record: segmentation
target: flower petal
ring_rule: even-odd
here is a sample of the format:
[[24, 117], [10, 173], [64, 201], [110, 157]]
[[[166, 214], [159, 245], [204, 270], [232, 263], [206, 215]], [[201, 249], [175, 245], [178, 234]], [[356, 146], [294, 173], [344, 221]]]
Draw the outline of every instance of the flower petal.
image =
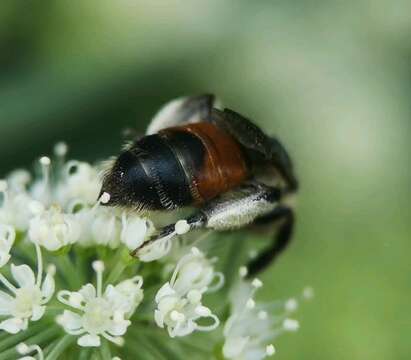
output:
[[174, 328], [169, 328], [169, 333], [171, 337], [183, 337], [188, 335], [192, 333], [196, 330], [196, 325], [192, 320], [188, 320], [182, 323], [178, 323]]
[[10, 250], [14, 242], [16, 237], [16, 233], [14, 228], [12, 227], [13, 226], [0, 224], [0, 246], [1, 248]]
[[6, 263], [7, 265], [7, 263], [11, 257], [9, 254], [10, 253], [4, 252], [0, 252], [0, 267], [3, 267]]
[[150, 262], [159, 259], [169, 253], [171, 249], [171, 244], [172, 246], [171, 240], [175, 235], [177, 233], [173, 233], [163, 238], [157, 240], [153, 243], [147, 245], [140, 249], [137, 255], [142, 262]]
[[21, 319], [17, 318], [11, 318], [6, 320], [5, 320], [0, 323], [0, 329], [12, 334], [15, 334], [26, 328], [27, 325], [28, 324]]
[[176, 294], [175, 290], [171, 287], [169, 282], [167, 282], [160, 288], [156, 295], [155, 300], [157, 303], [164, 297], [168, 296], [172, 296]]
[[101, 341], [99, 336], [95, 335], [87, 334], [85, 335], [84, 335], [77, 340], [77, 344], [80, 346], [85, 347], [98, 347], [101, 345]]
[[35, 275], [31, 268], [29, 266], [25, 264], [17, 266], [13, 264], [11, 264], [11, 271], [13, 276], [20, 288], [27, 287], [31, 287], [35, 286]]
[[111, 335], [116, 336], [121, 336], [125, 334], [127, 330], [128, 326], [132, 323], [128, 320], [124, 320], [122, 321], [114, 322], [108, 331]]
[[13, 303], [14, 298], [8, 294], [2, 291], [0, 291], [0, 315], [6, 315], [10, 314], [10, 306], [12, 306], [12, 301]]
[[113, 285], [109, 284], [106, 288], [104, 295], [104, 298], [108, 300], [112, 309], [117, 311], [121, 311], [125, 313], [129, 311], [130, 309], [130, 302], [127, 297], [119, 291]]
[[125, 216], [123, 213], [123, 229], [121, 233], [121, 241], [126, 245], [129, 250], [134, 250], [142, 245], [144, 241], [147, 231], [147, 221], [144, 219], [138, 217], [134, 217], [130, 219], [125, 220]]
[[156, 323], [160, 328], [164, 328], [164, 316], [163, 312], [159, 311], [160, 310], [155, 310], [154, 315], [154, 319]]
[[59, 324], [63, 326], [67, 331], [77, 330], [81, 328], [82, 326], [82, 320], [81, 316], [71, 311], [67, 310], [65, 310], [59, 320]]
[[55, 282], [53, 277], [51, 274], [47, 274], [45, 279], [41, 287], [41, 291], [43, 298], [43, 303], [47, 303], [49, 301], [55, 290]]
[[34, 306], [32, 310], [32, 315], [31, 319], [32, 321], [36, 321], [40, 319], [41, 319], [44, 314], [46, 307], [44, 306]]
[[90, 283], [85, 285], [79, 290], [79, 292], [83, 297], [86, 302], [88, 302], [92, 300], [96, 297], [96, 291], [95, 287], [91, 284]]
[[245, 347], [249, 340], [249, 338], [247, 337], [230, 337], [226, 339], [226, 340], [223, 347], [223, 351], [224, 357], [228, 358], [232, 358], [239, 357], [244, 350]]

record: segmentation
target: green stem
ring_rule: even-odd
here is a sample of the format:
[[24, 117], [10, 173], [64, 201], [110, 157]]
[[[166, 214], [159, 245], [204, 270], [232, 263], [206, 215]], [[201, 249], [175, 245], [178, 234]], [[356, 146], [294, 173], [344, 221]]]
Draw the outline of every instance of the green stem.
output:
[[163, 358], [158, 358], [145, 343], [138, 338], [136, 338], [136, 341], [130, 341], [127, 345], [127, 354], [131, 355], [132, 353], [133, 357], [129, 357], [134, 359], [155, 360], [159, 360]]
[[112, 359], [110, 347], [108, 343], [108, 341], [104, 340], [101, 345], [100, 349], [101, 355], [103, 360], [110, 360]]
[[67, 255], [63, 256], [59, 256], [57, 266], [59, 267], [63, 274], [66, 281], [70, 288], [70, 290], [77, 290], [80, 286], [79, 279], [76, 274], [77, 274], [77, 270]]
[[[183, 337], [175, 340], [172, 340], [171, 344], [177, 344], [184, 345], [184, 347], [188, 347], [198, 353], [200, 352], [206, 354], [210, 353], [208, 345], [192, 336], [188, 340]], [[144, 334], [150, 337], [159, 341], [163, 340], [163, 344], [167, 340], [165, 333], [167, 332], [163, 329], [161, 329], [151, 326], [146, 326], [144, 329]]]
[[79, 355], [78, 360], [86, 360], [90, 359], [90, 356], [89, 355], [91, 351], [91, 348], [84, 348], [80, 350], [80, 354]]
[[115, 283], [121, 275], [126, 267], [126, 263], [125, 265], [124, 263], [119, 261], [119, 262], [116, 263], [110, 274], [105, 282], [106, 285]]
[[65, 335], [64, 337], [60, 339], [60, 340], [54, 348], [46, 358], [46, 360], [54, 360], [58, 359], [61, 354], [66, 350], [66, 348], [70, 346], [75, 339], [75, 337], [70, 335]]
[[125, 255], [129, 256], [125, 253], [124, 249], [119, 249], [119, 250], [116, 256], [113, 260], [114, 266], [111, 271], [105, 282], [105, 286], [108, 284], [112, 284], [116, 282], [117, 282], [123, 272], [127, 267], [130, 263], [129, 261], [125, 260]]
[[[59, 331], [58, 331], [57, 327], [52, 327], [48, 329], [29, 338], [25, 338], [25, 343], [26, 341], [28, 345], [38, 344], [42, 344], [49, 341], [53, 338], [59, 335]], [[14, 346], [9, 348], [9, 349], [1, 352], [0, 356], [0, 360], [7, 360], [11, 358], [16, 355], [16, 351], [15, 346], [22, 342], [24, 340], [22, 339], [19, 341], [15, 342]]]
[[231, 237], [231, 242], [228, 254], [225, 263], [223, 270], [225, 277], [225, 286], [228, 291], [231, 287], [233, 282], [238, 274], [238, 270], [241, 264], [241, 260], [243, 253], [245, 241], [245, 235], [236, 235], [236, 238]]
[[167, 341], [167, 339], [161, 336], [151, 334], [151, 335], [145, 333], [142, 340], [147, 342], [150, 348], [157, 349], [166, 359], [171, 360], [177, 360], [181, 359], [184, 355], [179, 352], [175, 342], [171, 341]]
[[43, 348], [43, 352], [45, 357], [52, 351], [59, 341], [59, 339], [56, 339], [50, 342], [48, 342], [47, 346]]
[[140, 340], [149, 351], [158, 359], [162, 359], [167, 360], [168, 358], [169, 357], [165, 357], [160, 350], [158, 346], [153, 346], [146, 336], [141, 333], [139, 333]]
[[75, 265], [77, 269], [77, 273], [81, 284], [85, 284], [87, 279], [86, 280], [86, 276], [88, 269], [86, 268], [88, 263], [87, 258], [85, 253], [80, 251], [76, 251], [75, 254]]
[[26, 331], [13, 335], [8, 334], [8, 336], [4, 340], [0, 342], [0, 353], [3, 354], [3, 351], [11, 347], [16, 345], [35, 334], [36, 334], [45, 330], [49, 326], [42, 324], [35, 325], [31, 326]]

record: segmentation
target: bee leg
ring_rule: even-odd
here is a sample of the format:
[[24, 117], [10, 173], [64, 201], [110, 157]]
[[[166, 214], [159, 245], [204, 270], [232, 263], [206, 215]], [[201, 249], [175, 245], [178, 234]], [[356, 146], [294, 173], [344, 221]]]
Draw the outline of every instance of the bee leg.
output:
[[146, 134], [149, 135], [156, 133], [161, 130], [169, 127], [178, 126], [187, 123], [192, 123], [202, 121], [207, 121], [209, 118], [215, 102], [215, 96], [210, 94], [196, 96], [179, 98], [172, 101], [163, 106], [156, 114], [153, 118], [147, 129]]
[[[280, 189], [253, 182], [226, 193], [208, 203], [197, 213], [185, 220], [181, 220], [175, 224], [171, 224], [161, 229], [156, 235], [146, 242], [140, 247], [133, 251], [131, 255], [137, 256], [143, 252], [141, 251], [155, 242], [166, 239], [170, 239], [177, 235], [182, 235], [194, 229], [205, 228], [211, 229], [217, 231], [233, 230], [247, 227], [258, 222], [262, 222], [266, 219], [272, 221], [282, 219], [286, 217], [285, 211], [290, 211], [292, 217], [291, 209], [283, 208], [279, 203], [282, 193]], [[291, 231], [287, 234], [287, 227], [284, 223], [284, 228], [280, 229], [277, 242], [265, 252], [256, 259], [256, 262], [251, 264], [250, 273], [255, 273], [260, 270], [270, 262], [271, 257], [273, 258], [284, 248], [280, 245], [290, 237]]]
[[255, 275], [263, 270], [277, 258], [280, 253], [282, 253], [289, 244], [292, 236], [295, 218], [293, 210], [291, 208], [283, 206], [279, 206], [270, 213], [261, 217], [257, 218], [254, 224], [257, 225], [263, 225], [276, 222], [280, 222], [279, 228], [274, 236], [272, 244], [254, 259], [249, 262], [247, 266], [248, 272], [248, 276], [250, 277]]
[[168, 225], [163, 228], [149, 240], [145, 242], [131, 253], [132, 256], [138, 256], [143, 249], [157, 241], [185, 233], [194, 229], [202, 228], [206, 228], [218, 231], [232, 230], [244, 227], [254, 222], [256, 218], [270, 212], [278, 205], [278, 201], [281, 196], [281, 190], [253, 182], [226, 193], [204, 205], [199, 211], [184, 221], [185, 220], [181, 220], [175, 224]]
[[200, 212], [193, 215], [185, 220], [181, 220], [174, 224], [167, 225], [161, 229], [148, 240], [146, 241], [139, 247], [130, 253], [131, 256], [138, 256], [141, 251], [156, 242], [167, 238], [171, 239], [175, 236], [185, 234], [194, 229], [197, 229], [205, 226], [207, 220], [205, 216], [206, 215]]

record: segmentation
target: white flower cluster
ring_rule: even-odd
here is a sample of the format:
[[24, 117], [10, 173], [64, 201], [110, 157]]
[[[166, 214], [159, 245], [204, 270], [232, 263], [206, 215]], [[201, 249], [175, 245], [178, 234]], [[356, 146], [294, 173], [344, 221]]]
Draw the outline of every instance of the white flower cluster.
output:
[[[257, 290], [263, 286], [262, 282], [256, 278], [251, 283], [244, 281], [240, 281], [234, 289], [230, 296], [231, 304], [231, 314], [225, 324], [224, 330], [225, 340], [223, 348], [223, 354], [226, 359], [247, 360], [260, 360], [275, 354], [276, 350], [274, 346], [271, 342], [284, 332], [296, 332], [299, 328], [299, 321], [288, 317], [297, 310], [299, 302], [296, 298], [291, 298], [285, 301], [281, 301], [270, 303], [260, 304], [255, 301], [254, 296]], [[310, 299], [313, 295], [312, 288], [306, 288], [303, 293], [304, 299]], [[247, 269], [242, 267], [239, 272], [243, 279], [247, 274]]]
[[[90, 247], [101, 245], [114, 249], [123, 245], [132, 251], [143, 242], [153, 229], [150, 221], [132, 214], [103, 207], [101, 204], [109, 200], [108, 194], [104, 194], [96, 202], [101, 186], [99, 169], [85, 162], [71, 161], [65, 163], [64, 158], [67, 151], [66, 145], [62, 143], [55, 147], [56, 162], [53, 170], [51, 158], [43, 157], [39, 160], [41, 176], [33, 181], [31, 174], [24, 170], [13, 171], [5, 180], [0, 180], [0, 268], [7, 268], [17, 237], [21, 238], [21, 248], [31, 251], [30, 246], [37, 251], [37, 274], [26, 264], [17, 266], [11, 263], [10, 271], [15, 281], [15, 286], [0, 272], [0, 281], [8, 292], [0, 291], [0, 316], [4, 318], [0, 323], [0, 329], [13, 334], [26, 330], [30, 321], [39, 321], [46, 312], [46, 306], [55, 291], [54, 274], [57, 268], [52, 265], [48, 267], [47, 273], [43, 281], [43, 262], [41, 249], [54, 252], [71, 245]], [[77, 293], [62, 289], [58, 294], [58, 299], [65, 304], [75, 308], [76, 312], [66, 310], [58, 318], [60, 323], [69, 334], [85, 333], [77, 342], [82, 346], [96, 346], [100, 344], [100, 335], [113, 342], [121, 343], [120, 336], [124, 334], [130, 322], [129, 319], [143, 298], [141, 277], [135, 276], [121, 282], [115, 286], [108, 285], [102, 295], [101, 283], [97, 283], [97, 290], [90, 284], [85, 285]], [[96, 277], [101, 277], [100, 262], [95, 262]], [[79, 315], [80, 310], [84, 312], [83, 316]]]
[[[186, 336], [196, 331], [211, 331], [217, 328], [226, 316], [204, 305], [205, 295], [220, 289], [224, 286], [224, 274], [215, 271], [216, 258], [209, 259], [198, 248], [191, 246], [174, 246], [174, 237], [184, 235], [190, 228], [185, 220], [177, 221], [174, 232], [163, 239], [145, 246], [139, 254], [139, 261], [130, 257], [128, 253], [141, 246], [156, 231], [151, 221], [132, 212], [102, 206], [110, 200], [110, 194], [103, 193], [97, 201], [101, 186], [100, 169], [85, 162], [65, 161], [67, 146], [61, 142], [55, 149], [55, 160], [44, 156], [39, 160], [40, 176], [34, 177], [25, 170], [14, 171], [4, 180], [0, 180], [0, 300], [0, 330], [12, 335], [25, 331], [15, 342], [11, 342], [6, 354], [21, 354], [23, 359], [43, 359], [51, 350], [54, 358], [58, 358], [76, 340], [73, 351], [92, 351], [100, 346], [106, 357], [117, 348], [111, 344], [127, 347], [126, 333], [151, 327], [148, 323], [167, 330], [161, 332], [167, 339]], [[261, 359], [275, 352], [271, 342], [280, 332], [297, 330], [298, 323], [287, 316], [297, 305], [297, 300], [288, 300], [282, 316], [271, 316], [266, 305], [256, 305], [253, 296], [262, 283], [255, 279], [251, 286], [242, 280], [232, 298], [231, 314], [224, 327], [225, 343], [221, 354], [228, 359]], [[54, 328], [57, 335], [62, 328], [67, 335], [53, 342], [47, 338]], [[165, 260], [151, 265], [141, 264], [160, 258]], [[307, 289], [305, 294], [308, 298], [312, 293]], [[224, 296], [221, 304], [227, 304]], [[90, 272], [90, 264], [95, 272]], [[133, 350], [139, 346], [129, 346]], [[18, 344], [23, 338], [25, 342]]]
[[109, 284], [103, 293], [102, 275], [104, 270], [104, 263], [100, 261], [96, 261], [92, 264], [97, 276], [97, 288], [90, 283], [85, 285], [77, 292], [72, 292], [65, 290], [60, 291], [57, 296], [59, 301], [77, 311], [65, 310], [63, 314], [57, 317], [57, 322], [64, 327], [66, 332], [72, 335], [83, 335], [77, 340], [78, 345], [85, 347], [97, 347], [101, 345], [101, 336], [115, 344], [122, 345], [124, 340], [120, 337], [125, 334], [128, 327], [131, 323], [129, 319], [143, 298], [143, 291], [142, 289], [143, 279], [139, 276], [126, 280], [115, 286]]
[[[175, 269], [170, 281], [164, 284], [157, 293], [155, 300], [157, 304], [157, 308], [155, 311], [155, 321], [160, 328], [167, 327], [170, 337], [183, 336], [190, 334], [196, 330], [201, 331], [213, 331], [219, 324], [219, 319], [210, 310], [202, 304], [202, 298], [204, 293], [218, 290], [223, 286], [224, 278], [222, 274], [214, 272], [212, 264], [197, 248], [192, 248], [190, 253], [182, 257]], [[200, 326], [197, 321], [202, 318], [208, 318], [212, 319], [213, 323], [207, 326]]]
[[17, 233], [27, 233], [28, 239], [50, 251], [56, 251], [73, 244], [84, 246], [104, 245], [114, 249], [123, 244], [132, 250], [141, 245], [153, 229], [151, 222], [147, 219], [141, 218], [131, 213], [116, 211], [99, 205], [109, 200], [106, 193], [96, 202], [101, 186], [100, 170], [85, 162], [71, 161], [64, 163], [66, 148], [64, 144], [57, 144], [55, 151], [57, 158], [54, 170], [50, 158], [46, 157], [40, 158], [41, 177], [32, 183], [30, 173], [23, 170], [14, 171], [6, 180], [0, 180], [0, 192], [3, 198], [0, 209], [0, 267], [8, 261], [8, 256]]
[[11, 295], [7, 294], [6, 292], [0, 291], [0, 315], [8, 317], [0, 323], [0, 329], [4, 330], [12, 334], [14, 334], [27, 329], [29, 320], [34, 321], [39, 321], [43, 316], [46, 308], [45, 306], [49, 301], [54, 293], [55, 285], [53, 276], [54, 268], [50, 267], [43, 282], [42, 260], [40, 248], [36, 244], [38, 268], [37, 277], [30, 267], [25, 264], [17, 266], [11, 263], [11, 272], [18, 287], [16, 287], [8, 281], [6, 277], [0, 273], [0, 280], [9, 291]]

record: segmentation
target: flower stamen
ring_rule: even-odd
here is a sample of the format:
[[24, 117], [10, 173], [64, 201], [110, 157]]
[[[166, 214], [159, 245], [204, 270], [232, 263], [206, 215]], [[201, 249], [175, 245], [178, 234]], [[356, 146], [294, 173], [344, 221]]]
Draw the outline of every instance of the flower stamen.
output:
[[102, 279], [102, 275], [104, 271], [104, 263], [101, 261], [97, 260], [92, 263], [92, 266], [95, 272], [96, 272], [97, 280], [97, 296], [100, 297], [102, 296], [102, 285], [103, 281]]

